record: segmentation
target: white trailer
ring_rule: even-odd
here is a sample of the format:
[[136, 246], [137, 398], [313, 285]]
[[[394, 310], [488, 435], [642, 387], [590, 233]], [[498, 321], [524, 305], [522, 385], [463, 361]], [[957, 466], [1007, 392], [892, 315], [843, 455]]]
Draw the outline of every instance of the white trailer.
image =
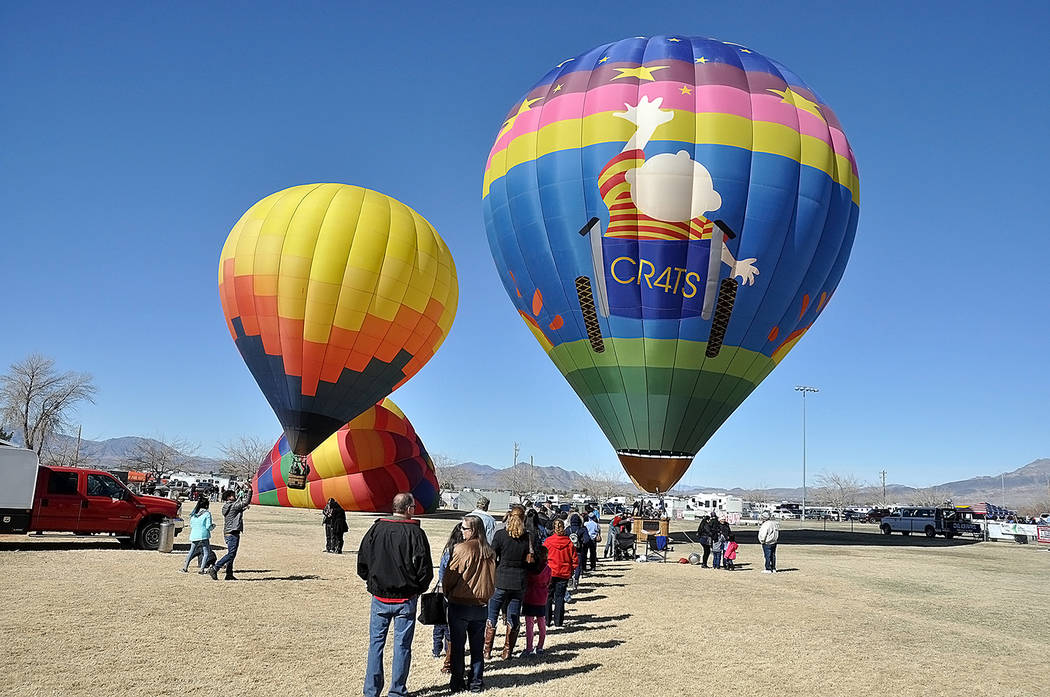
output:
[[28, 531], [31, 519], [39, 467], [37, 455], [34, 451], [16, 447], [0, 446], [0, 533], [23, 533]]

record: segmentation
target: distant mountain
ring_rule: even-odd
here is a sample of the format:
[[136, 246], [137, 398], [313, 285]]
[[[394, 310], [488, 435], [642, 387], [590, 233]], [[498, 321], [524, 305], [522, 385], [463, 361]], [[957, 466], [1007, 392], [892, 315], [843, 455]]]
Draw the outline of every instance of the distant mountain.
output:
[[[525, 462], [503, 469], [468, 461], [439, 469], [440, 484], [454, 488], [505, 489], [529, 491], [580, 492], [596, 488], [592, 476], [555, 466], [531, 466]], [[1002, 502], [1005, 493], [1007, 503], [1012, 507], [1050, 499], [1050, 458], [1041, 458], [1010, 472], [944, 483], [926, 488], [960, 503], [988, 501], [994, 503]], [[127, 460], [144, 441], [160, 445], [156, 440], [133, 436], [127, 436], [101, 441], [83, 440], [79, 444], [82, 464], [116, 469], [128, 466]], [[768, 500], [801, 500], [802, 487], [785, 487], [754, 490], [713, 486], [677, 487], [672, 493], [687, 495], [702, 492], [724, 492], [740, 496], [759, 495]], [[895, 484], [886, 484], [887, 500], [906, 504], [925, 492], [921, 489]], [[205, 473], [219, 471], [220, 461], [214, 458], [196, 457], [190, 460], [189, 471]], [[72, 453], [76, 446], [76, 437], [58, 435], [53, 438], [56, 449]], [[625, 478], [620, 487], [626, 495], [638, 491]], [[814, 500], [816, 485], [807, 490], [808, 498]], [[12, 440], [17, 446], [23, 443], [19, 433]], [[608, 488], [609, 482], [604, 480], [598, 488]]]
[[[151, 444], [155, 447], [164, 446], [161, 442], [154, 439], [132, 436], [126, 436], [99, 441], [81, 439], [79, 447], [79, 461], [82, 466], [93, 466], [105, 469], [129, 468], [128, 460], [142, 444]], [[214, 458], [192, 457], [188, 459], [186, 468], [189, 472], [210, 473], [219, 473], [220, 461]], [[70, 456], [76, 452], [77, 441], [75, 437], [56, 433], [47, 448]], [[12, 440], [18, 446], [24, 445], [24, 438], [17, 432]], [[62, 459], [72, 460], [71, 456]]]

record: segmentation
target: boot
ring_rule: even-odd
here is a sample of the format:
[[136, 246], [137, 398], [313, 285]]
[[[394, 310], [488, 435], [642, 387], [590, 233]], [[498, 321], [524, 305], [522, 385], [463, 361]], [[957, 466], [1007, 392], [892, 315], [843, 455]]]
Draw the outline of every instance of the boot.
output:
[[518, 628], [512, 628], [508, 625], [504, 646], [501, 655], [501, 659], [506, 660], [510, 658], [518, 635]]
[[496, 631], [495, 627], [491, 622], [486, 621], [484, 640], [484, 660], [491, 660], [491, 653]]

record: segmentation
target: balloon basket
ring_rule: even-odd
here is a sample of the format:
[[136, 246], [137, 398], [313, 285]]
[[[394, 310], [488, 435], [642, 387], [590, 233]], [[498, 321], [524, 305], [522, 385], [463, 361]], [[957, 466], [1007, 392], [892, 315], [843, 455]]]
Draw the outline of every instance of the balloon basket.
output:
[[285, 478], [285, 482], [288, 488], [300, 490], [305, 489], [306, 486], [307, 474], [288, 474]]
[[293, 455], [292, 463], [287, 474], [283, 477], [288, 488], [299, 490], [305, 489], [307, 477], [310, 471], [310, 467], [306, 462], [306, 457], [298, 454]]

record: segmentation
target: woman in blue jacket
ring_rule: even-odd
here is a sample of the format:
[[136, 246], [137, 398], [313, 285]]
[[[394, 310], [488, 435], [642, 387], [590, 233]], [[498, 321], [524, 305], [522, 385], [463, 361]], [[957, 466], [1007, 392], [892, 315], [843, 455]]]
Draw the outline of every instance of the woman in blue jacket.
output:
[[215, 526], [209, 508], [209, 499], [201, 495], [190, 518], [190, 548], [181, 571], [186, 574], [190, 563], [196, 556], [200, 555], [199, 568], [199, 573], [203, 574], [211, 556], [210, 535]]

